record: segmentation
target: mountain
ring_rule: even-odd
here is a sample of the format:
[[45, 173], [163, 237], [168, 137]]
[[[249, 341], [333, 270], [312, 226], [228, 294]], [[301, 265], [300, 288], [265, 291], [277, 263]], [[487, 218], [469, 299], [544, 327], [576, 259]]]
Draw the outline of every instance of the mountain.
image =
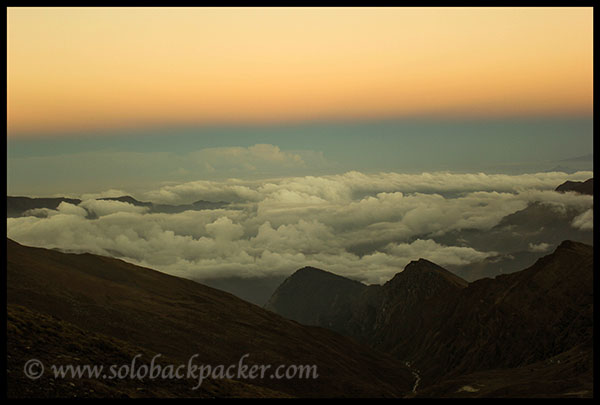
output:
[[65, 202], [77, 205], [82, 202], [81, 200], [61, 197], [55, 198], [35, 198], [16, 196], [7, 196], [7, 217], [18, 217], [23, 215], [28, 210], [44, 208], [52, 209], [56, 209], [61, 202]]
[[593, 162], [593, 154], [585, 154], [587, 155], [582, 155], [561, 160], [561, 162], [571, 162], [578, 161]]
[[414, 396], [422, 398], [492, 398], [496, 397], [511, 398], [519, 398], [535, 396], [537, 398], [588, 398], [593, 397], [593, 346], [591, 340], [585, 344], [577, 346], [556, 356], [530, 364], [513, 368], [505, 368], [482, 371], [445, 379], [441, 382], [421, 389]]
[[569, 174], [573, 174], [579, 171], [570, 167], [564, 166], [559, 164], [549, 169], [544, 170], [544, 172], [560, 172]]
[[249, 278], [236, 276], [213, 278], [197, 278], [190, 276], [193, 280], [213, 288], [221, 290], [232, 294], [244, 300], [252, 303], [261, 307], [267, 304], [274, 292], [282, 283], [286, 278], [286, 276], [261, 276]]
[[345, 332], [341, 326], [345, 324], [349, 315], [349, 305], [357, 295], [361, 293], [367, 288], [364, 284], [312, 267], [304, 267], [293, 274], [279, 286], [265, 307], [270, 310], [288, 318], [304, 324], [324, 326], [337, 331]]
[[[190, 210], [201, 210], [218, 209], [223, 208], [230, 203], [222, 201], [215, 202], [200, 200], [190, 204], [177, 205], [161, 204], [155, 204], [151, 202], [146, 202], [140, 201], [130, 196], [121, 196], [119, 197], [106, 197], [98, 198], [97, 200], [124, 202], [135, 206], [148, 208], [148, 212], [155, 213], [178, 213]], [[41, 198], [19, 197], [7, 196], [7, 217], [18, 217], [30, 215], [27, 211], [34, 209], [43, 209], [41, 208], [56, 210], [61, 202], [66, 202], [75, 205], [79, 205], [83, 200], [62, 197], [52, 198]], [[88, 217], [92, 219], [96, 217], [93, 212], [88, 212]]]
[[[8, 377], [7, 398], [71, 398], [174, 397], [185, 396], [207, 398], [223, 396], [236, 397], [288, 397], [284, 393], [237, 381], [208, 379], [201, 384], [202, 389], [191, 390], [195, 383], [186, 380], [174, 379], [154, 379], [138, 380], [126, 378], [117, 382], [103, 379], [84, 377], [77, 379], [76, 385], [73, 378], [54, 378], [48, 371], [39, 379], [28, 379], [23, 371], [25, 362], [30, 359], [44, 359], [43, 364], [66, 365], [71, 364], [92, 365], [127, 364], [138, 355], [137, 364], [150, 364], [155, 354], [128, 342], [86, 330], [54, 317], [17, 305], [9, 304], [7, 308], [7, 371]], [[174, 359], [160, 357], [157, 362], [163, 368], [179, 363]]]
[[497, 255], [489, 257], [480, 262], [457, 266], [448, 266], [449, 270], [471, 282], [478, 279], [516, 272], [532, 265], [538, 259], [557, 247], [565, 239], [589, 244], [593, 244], [593, 229], [578, 229], [572, 225], [575, 218], [583, 213], [586, 209], [568, 207], [562, 208], [541, 202], [532, 202], [525, 208], [503, 217], [493, 228], [484, 231], [480, 230], [463, 229], [459, 231], [452, 231], [444, 235], [434, 238], [439, 244], [453, 245], [458, 240], [462, 240], [465, 245], [477, 250], [497, 252]]
[[151, 212], [162, 213], [178, 213], [190, 210], [194, 210], [195, 211], [199, 210], [220, 209], [226, 207], [229, 203], [222, 201], [214, 202], [208, 201], [200, 200], [190, 204], [179, 205], [157, 204], [153, 204], [151, 208]]
[[[422, 324], [419, 308], [427, 306], [437, 307], [430, 302], [442, 300], [466, 287], [468, 283], [445, 269], [425, 259], [419, 259], [408, 264], [405, 269], [383, 285], [366, 285], [322, 270], [306, 268], [297, 271], [279, 287], [265, 307], [279, 314], [304, 324], [322, 326], [352, 337], [389, 352], [396, 352], [396, 342], [411, 338], [408, 335], [416, 329], [412, 325]], [[393, 325], [398, 322], [404, 322], [406, 327], [398, 328]]]
[[123, 202], [136, 206], [148, 207], [152, 207], [154, 203], [148, 202], [141, 202], [130, 196], [122, 196], [120, 197], [110, 197], [98, 198], [98, 200], [115, 201]]
[[164, 204], [157, 204], [150, 202], [145, 202], [139, 201], [130, 196], [122, 196], [120, 197], [115, 197], [99, 198], [99, 200], [105, 200], [125, 202], [137, 206], [148, 207], [150, 213], [170, 213], [168, 214], [178, 213], [190, 210], [194, 210], [219, 209], [228, 205], [228, 203], [223, 201], [213, 202], [202, 200], [197, 201], [191, 204], [176, 205]]
[[582, 194], [593, 195], [593, 177], [584, 182], [574, 181], [567, 181], [558, 186], [554, 191], [561, 192], [570, 192], [568, 191], [576, 192]]
[[593, 247], [575, 242], [565, 241], [551, 254], [540, 259], [532, 266], [519, 272], [498, 276], [494, 279], [484, 279], [473, 282], [442, 307], [436, 309], [439, 313], [432, 326], [438, 335], [434, 339], [424, 338], [411, 353], [412, 357], [432, 380], [494, 368], [513, 368], [548, 359], [592, 339], [593, 319], [593, 296], [592, 281]]
[[[461, 377], [481, 372], [480, 381], [491, 381], [495, 370], [516, 370], [521, 372], [524, 366], [542, 370], [539, 374], [559, 376], [558, 364], [542, 367], [538, 365], [573, 351], [582, 358], [572, 375], [571, 386], [557, 384], [551, 387], [532, 384], [514, 392], [529, 396], [580, 392], [583, 385], [588, 396], [592, 373], [590, 358], [593, 326], [593, 294], [592, 283], [593, 247], [580, 243], [564, 240], [552, 254], [542, 257], [526, 270], [468, 283], [445, 269], [423, 259], [409, 263], [403, 270], [382, 286], [365, 286], [337, 312], [334, 308], [327, 308], [320, 314], [317, 307], [298, 298], [307, 293], [305, 282], [299, 284], [289, 278], [270, 302], [268, 308], [288, 314], [299, 314], [310, 309], [311, 324], [332, 328], [410, 364], [419, 374], [420, 386], [431, 389], [433, 393], [450, 392], [431, 388], [443, 384], [457, 384]], [[496, 382], [495, 387], [506, 389], [511, 379], [505, 379], [505, 386]], [[326, 296], [309, 296], [313, 300], [332, 300]], [[284, 295], [284, 291], [293, 291], [292, 298]], [[298, 308], [289, 308], [295, 302]]]
[[[223, 292], [198, 283], [127, 263], [117, 259], [89, 254], [68, 254], [46, 249], [27, 247], [7, 239], [8, 356], [8, 384], [12, 396], [90, 395], [89, 389], [112, 396], [152, 396], [158, 394], [169, 396], [252, 396], [349, 397], [402, 396], [411, 390], [414, 378], [403, 363], [387, 355], [323, 328], [304, 326]], [[75, 360], [77, 364], [130, 364], [132, 353], [146, 353], [145, 360], [158, 353], [175, 364], [185, 364], [193, 354], [199, 354], [198, 364], [221, 365], [237, 364], [244, 354], [251, 354], [246, 360], [247, 365], [317, 365], [318, 379], [270, 379], [216, 380], [197, 391], [189, 389], [196, 383], [165, 382], [148, 391], [151, 381], [137, 383], [96, 380], [84, 382], [56, 381], [54, 385], [33, 387], [32, 382], [23, 378], [23, 366], [28, 359], [37, 358], [48, 365]]]
[[[563, 205], [542, 201], [531, 201], [526, 207], [502, 217], [498, 223], [491, 228], [481, 229], [465, 227], [441, 233], [425, 232], [414, 236], [408, 240], [389, 238], [365, 242], [349, 246], [347, 250], [360, 257], [382, 251], [390, 243], [411, 243], [419, 239], [425, 240], [430, 239], [441, 245], [467, 247], [483, 252], [491, 252], [491, 255], [479, 261], [452, 265], [448, 265], [447, 269], [469, 282], [488, 277], [512, 273], [532, 265], [538, 259], [554, 249], [565, 239], [593, 245], [594, 236], [593, 229], [575, 226], [576, 219], [591, 208], [593, 204]], [[555, 189], [560, 192], [570, 191], [593, 195], [593, 179], [582, 182], [566, 182]]]

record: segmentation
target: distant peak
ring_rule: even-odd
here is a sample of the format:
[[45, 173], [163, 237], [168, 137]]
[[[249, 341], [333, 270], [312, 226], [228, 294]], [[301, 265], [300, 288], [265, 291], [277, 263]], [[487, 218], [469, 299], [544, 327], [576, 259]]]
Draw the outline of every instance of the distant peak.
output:
[[98, 200], [113, 201], [123, 202], [138, 206], [141, 205], [147, 206], [152, 204], [148, 202], [143, 202], [136, 199], [131, 196], [125, 195], [124, 196], [114, 197], [104, 197], [98, 198]]
[[579, 242], [577, 242], [570, 240], [564, 240], [564, 241], [560, 243], [557, 247], [555, 251], [567, 250], [571, 250], [578, 249], [583, 247], [587, 247], [587, 245]]
[[313, 267], [309, 266], [305, 266], [292, 274], [288, 279], [308, 279], [331, 280], [336, 280], [342, 282], [354, 283], [358, 284], [362, 284], [361, 282], [327, 271]]
[[305, 266], [297, 270], [294, 274], [300, 274], [317, 273], [332, 274], [332, 275], [335, 273], [331, 273], [324, 270], [309, 266]]
[[447, 270], [440, 266], [428, 260], [423, 258], [419, 258], [418, 260], [414, 260], [410, 262], [406, 265], [404, 270], [414, 270], [412, 269], [419, 270], [438, 270], [442, 271], [447, 272]]
[[444, 279], [456, 285], [463, 287], [467, 286], [469, 283], [453, 273], [438, 265], [424, 258], [419, 258], [418, 260], [414, 260], [408, 263], [402, 272], [398, 273], [387, 283], [393, 284], [400, 283], [404, 280], [411, 279], [421, 279], [421, 276], [434, 274], [438, 278]]
[[569, 248], [574, 246], [575, 244], [575, 242], [570, 240], [565, 240], [559, 244], [558, 247], [559, 248]]
[[563, 183], [557, 187], [556, 187], [555, 191], [563, 193], [566, 192], [576, 192], [582, 194], [593, 195], [593, 177], [583, 182], [579, 181], [572, 181], [568, 180]]

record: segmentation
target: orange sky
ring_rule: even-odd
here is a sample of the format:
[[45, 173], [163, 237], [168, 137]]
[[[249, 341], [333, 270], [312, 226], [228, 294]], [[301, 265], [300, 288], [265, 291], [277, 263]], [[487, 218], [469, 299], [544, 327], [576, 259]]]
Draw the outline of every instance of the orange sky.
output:
[[36, 8], [8, 8], [8, 135], [24, 136], [34, 132], [72, 131], [145, 125], [257, 122], [335, 118], [348, 119], [413, 115], [464, 116], [591, 115], [592, 109], [593, 8], [520, 8], [430, 9], [408, 8], [339, 9], [319, 8], [222, 9]]

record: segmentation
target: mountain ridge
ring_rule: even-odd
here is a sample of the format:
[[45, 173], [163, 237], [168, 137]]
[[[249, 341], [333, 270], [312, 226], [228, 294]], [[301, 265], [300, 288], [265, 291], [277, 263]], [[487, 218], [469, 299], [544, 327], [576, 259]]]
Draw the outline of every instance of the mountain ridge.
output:
[[[559, 244], [555, 250], [521, 271], [478, 280], [468, 283], [450, 272], [426, 260], [413, 261], [382, 286], [369, 286], [348, 303], [350, 313], [328, 314], [338, 322], [317, 325], [331, 328], [335, 325], [335, 330], [410, 363], [421, 371], [421, 386], [434, 386], [450, 379], [497, 368], [509, 370], [553, 358], [591, 340], [593, 331], [593, 296], [592, 283], [593, 247], [582, 243], [566, 240]], [[576, 379], [587, 387], [591, 373], [590, 368], [584, 368]], [[277, 311], [277, 302], [270, 306]], [[313, 319], [320, 319], [313, 313]]]
[[[151, 202], [140, 201], [128, 195], [117, 197], [99, 197], [94, 200], [101, 201], [114, 201], [126, 203], [138, 207], [146, 207], [152, 213], [167, 213], [171, 214], [183, 212], [189, 210], [219, 209], [229, 205], [229, 203], [224, 201], [218, 201], [216, 202], [201, 200], [196, 201], [190, 204], [175, 205], [167, 204], [158, 204]], [[61, 203], [64, 202], [75, 205], [79, 205], [83, 200], [63, 197], [42, 198], [32, 197], [7, 196], [7, 217], [20, 217], [26, 215], [28, 210], [37, 209], [47, 209], [56, 210]], [[89, 218], [94, 218], [95, 214], [87, 209]]]
[[593, 177], [585, 181], [567, 181], [556, 187], [555, 191], [563, 193], [566, 192], [574, 192], [589, 195], [593, 195]]

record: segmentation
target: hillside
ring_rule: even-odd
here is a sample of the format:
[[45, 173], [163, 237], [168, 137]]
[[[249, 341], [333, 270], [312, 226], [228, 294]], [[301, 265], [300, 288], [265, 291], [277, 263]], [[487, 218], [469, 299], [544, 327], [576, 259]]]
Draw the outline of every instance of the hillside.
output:
[[265, 307], [285, 317], [307, 325], [317, 325], [324, 326], [337, 331], [344, 331], [342, 327], [349, 316], [349, 304], [368, 287], [363, 284], [319, 269], [306, 267], [297, 271], [284, 281], [277, 289]]
[[[109, 337], [183, 363], [197, 352], [203, 364], [236, 364], [243, 355], [249, 353], [248, 364], [293, 365], [318, 365], [319, 379], [268, 379], [250, 380], [245, 383], [276, 391], [283, 395], [307, 397], [356, 396], [401, 396], [410, 391], [414, 378], [402, 363], [385, 354], [358, 344], [350, 339], [324, 329], [304, 326], [223, 292], [197, 283], [126, 263], [121, 260], [89, 254], [67, 254], [51, 250], [23, 246], [7, 239], [7, 298], [9, 306], [23, 307], [36, 317], [64, 322], [89, 334]], [[78, 337], [72, 343], [85, 348], [86, 342]], [[57, 347], [46, 352], [65, 350], [57, 339]], [[17, 321], [8, 319], [9, 330], [17, 325]], [[240, 396], [257, 396], [255, 391], [250, 390]], [[22, 365], [27, 359], [22, 357], [15, 361]], [[177, 396], [192, 395], [187, 389]], [[31, 336], [39, 334], [31, 325]], [[13, 340], [9, 347], [19, 344]], [[222, 396], [236, 393], [225, 392]]]

